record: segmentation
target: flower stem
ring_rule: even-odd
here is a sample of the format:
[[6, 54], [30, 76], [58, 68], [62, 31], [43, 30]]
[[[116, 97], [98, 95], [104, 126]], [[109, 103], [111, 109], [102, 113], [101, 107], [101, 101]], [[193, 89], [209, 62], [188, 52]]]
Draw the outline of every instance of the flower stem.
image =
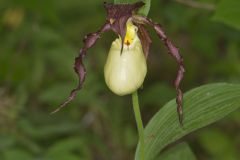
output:
[[140, 109], [139, 105], [138, 94], [136, 90], [132, 95], [132, 99], [134, 112], [137, 125], [139, 137], [140, 145], [140, 156], [141, 158], [139, 159], [144, 160], [144, 129], [141, 117]]

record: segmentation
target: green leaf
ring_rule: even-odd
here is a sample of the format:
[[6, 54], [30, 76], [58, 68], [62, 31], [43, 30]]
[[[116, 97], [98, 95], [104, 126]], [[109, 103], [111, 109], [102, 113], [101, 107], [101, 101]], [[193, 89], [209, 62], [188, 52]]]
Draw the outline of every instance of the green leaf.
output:
[[[151, 4], [151, 0], [143, 0], [141, 1], [145, 3], [145, 5], [138, 11], [138, 15], [139, 14], [146, 16], [148, 15], [150, 8]], [[140, 1], [138, 0], [114, 0], [115, 5], [116, 4], [123, 3], [134, 3]]]
[[217, 9], [214, 16], [213, 15], [213, 20], [214, 20], [218, 21], [235, 28], [238, 29], [240, 29], [240, 17], [239, 19], [240, 11], [240, 1], [238, 0], [223, 0], [218, 4]]
[[[162, 149], [171, 143], [177, 140], [195, 130], [208, 125], [221, 119], [226, 116], [230, 113], [236, 110], [240, 107], [240, 85], [234, 84], [219, 83], [215, 84], [211, 84], [202, 86], [192, 90], [188, 92], [184, 95], [184, 125], [182, 128], [179, 124], [176, 109], [176, 103], [174, 99], [169, 102], [161, 109], [155, 115], [150, 121], [146, 127], [145, 132], [145, 156], [146, 160], [151, 160], [155, 159]], [[137, 148], [135, 159], [138, 160], [139, 158], [139, 149]]]
[[173, 147], [162, 153], [160, 157], [156, 159], [163, 160], [196, 160], [196, 158], [194, 154], [191, 149], [187, 143], [182, 143], [180, 144], [179, 144]]

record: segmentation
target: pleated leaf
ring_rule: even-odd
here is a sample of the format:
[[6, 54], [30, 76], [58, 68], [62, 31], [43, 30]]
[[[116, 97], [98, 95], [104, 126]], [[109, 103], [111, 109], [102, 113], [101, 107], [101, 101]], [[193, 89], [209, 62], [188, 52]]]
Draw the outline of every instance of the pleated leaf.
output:
[[[240, 85], [234, 84], [219, 83], [215, 84], [211, 84], [202, 86], [194, 89], [184, 94], [184, 125], [182, 128], [179, 124], [176, 109], [176, 103], [174, 99], [169, 102], [158, 111], [150, 121], [147, 125], [145, 129], [145, 160], [153, 160], [157, 159], [159, 154], [161, 150], [169, 144], [194, 131], [198, 129], [208, 125], [221, 119], [226, 116], [230, 113], [237, 110], [240, 106]], [[139, 145], [136, 151], [135, 160], [139, 160]]]

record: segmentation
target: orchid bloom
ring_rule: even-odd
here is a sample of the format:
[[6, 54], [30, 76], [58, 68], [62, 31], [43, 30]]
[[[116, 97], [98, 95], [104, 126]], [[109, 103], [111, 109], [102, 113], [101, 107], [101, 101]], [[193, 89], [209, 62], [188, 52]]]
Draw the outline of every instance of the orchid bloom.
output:
[[144, 55], [142, 47], [141, 42], [137, 34], [138, 28], [133, 24], [131, 19], [129, 19], [126, 24], [127, 28], [126, 30], [126, 34], [123, 45], [122, 54], [121, 51], [122, 45], [121, 36], [113, 42], [104, 68], [104, 72], [105, 80], [107, 85], [115, 94], [120, 95], [125, 95], [130, 94], [137, 90], [138, 88], [142, 86], [147, 70], [146, 59]]
[[178, 64], [178, 69], [177, 76], [174, 83], [177, 93], [176, 99], [179, 118], [179, 121], [182, 125], [183, 117], [183, 112], [182, 108], [183, 94], [180, 88], [180, 84], [182, 80], [185, 71], [183, 63], [183, 59], [180, 54], [178, 49], [168, 38], [160, 25], [154, 22], [150, 19], [136, 14], [138, 9], [145, 5], [143, 2], [137, 2], [133, 4], [114, 4], [104, 3], [104, 6], [107, 12], [107, 16], [105, 24], [97, 32], [89, 34], [83, 40], [84, 44], [79, 54], [75, 59], [74, 69], [79, 78], [79, 82], [76, 88], [72, 90], [67, 100], [58, 108], [53, 113], [58, 111], [65, 106], [76, 97], [77, 92], [82, 88], [86, 73], [86, 70], [83, 63], [83, 60], [86, 55], [88, 49], [92, 47], [100, 37], [101, 34], [111, 30], [116, 33], [119, 37], [114, 41], [112, 43], [104, 69], [104, 75], [107, 86], [109, 87], [111, 91], [118, 95], [126, 95], [132, 93], [142, 86], [147, 72], [147, 68], [146, 61], [148, 56], [150, 44], [152, 42], [148, 32], [145, 28], [145, 26], [149, 26], [153, 28], [168, 50], [170, 55], [175, 59]]

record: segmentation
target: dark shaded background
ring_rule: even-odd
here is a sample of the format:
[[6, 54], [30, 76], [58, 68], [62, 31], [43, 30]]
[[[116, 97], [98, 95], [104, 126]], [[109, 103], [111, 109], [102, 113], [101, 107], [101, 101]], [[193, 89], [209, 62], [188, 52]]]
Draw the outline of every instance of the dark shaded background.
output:
[[[129, 160], [133, 158], [137, 141], [137, 132], [133, 115], [130, 96], [119, 97], [110, 92], [105, 84], [103, 76], [103, 68], [111, 42], [117, 37], [112, 33], [104, 34], [99, 42], [89, 52], [85, 62], [88, 71], [85, 85], [75, 101], [63, 110], [53, 115], [49, 115], [68, 95], [77, 82], [77, 78], [72, 68], [75, 56], [82, 45], [82, 39], [87, 33], [96, 31], [105, 20], [105, 12], [102, 5], [103, 1], [99, 0], [47, 0], [43, 1], [23, 0], [0, 1], [0, 151], [0, 160], [7, 160], [109, 160]], [[214, 82], [231, 82], [238, 83], [240, 75], [240, 31], [212, 20], [213, 11], [204, 9], [193, 8], [174, 1], [160, 0], [153, 0], [149, 16], [154, 20], [161, 23], [172, 40], [179, 46], [185, 62], [186, 72], [183, 86], [184, 92], [199, 85]], [[144, 84], [144, 89], [140, 91], [140, 103], [145, 124], [166, 102], [175, 97], [175, 91], [172, 84], [176, 74], [177, 66], [155, 34], [151, 30], [153, 42], [148, 62], [148, 74]], [[238, 111], [217, 123], [194, 133], [184, 138], [188, 142], [199, 159], [236, 160], [240, 159], [240, 112]], [[217, 0], [209, 1], [215, 4]]]

